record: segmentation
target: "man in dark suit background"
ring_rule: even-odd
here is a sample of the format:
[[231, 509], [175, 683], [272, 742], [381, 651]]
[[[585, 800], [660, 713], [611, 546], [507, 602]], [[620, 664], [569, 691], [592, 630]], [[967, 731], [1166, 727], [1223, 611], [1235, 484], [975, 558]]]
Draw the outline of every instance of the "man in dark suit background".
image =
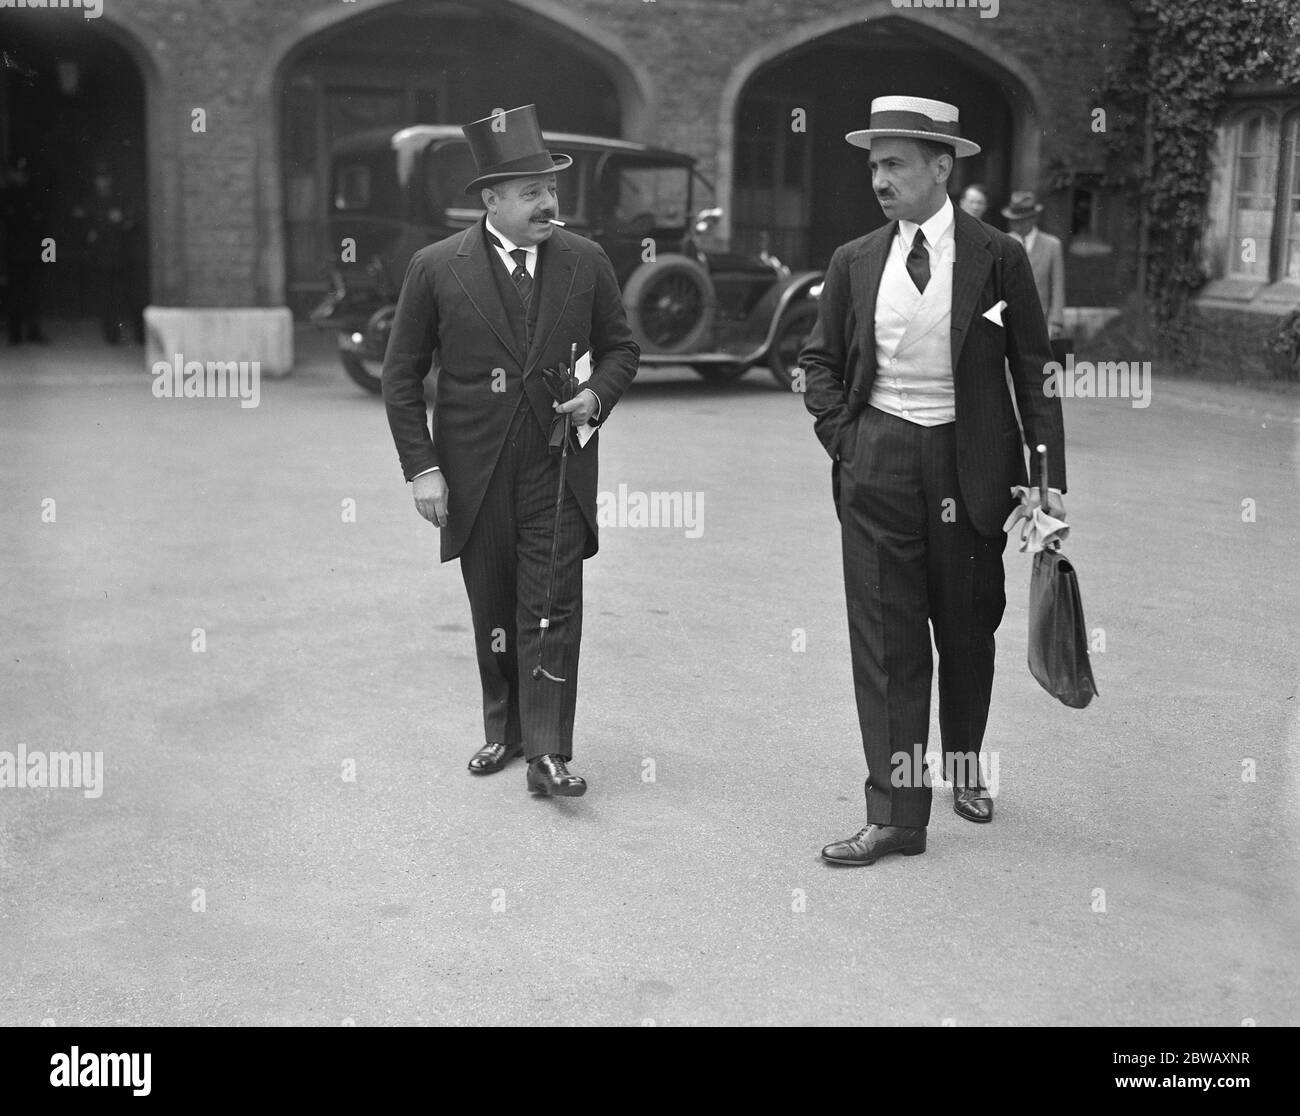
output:
[[[800, 358], [816, 434], [832, 458], [833, 489], [840, 525], [855, 693], [867, 767], [867, 825], [852, 837], [826, 846], [821, 855], [830, 862], [863, 866], [889, 853], [924, 853], [932, 792], [924, 754], [928, 736], [932, 677], [931, 625], [939, 656], [939, 716], [945, 772], [954, 784], [954, 810], [969, 821], [990, 822], [993, 808], [977, 765], [989, 709], [994, 668], [994, 634], [1004, 611], [1003, 524], [1014, 503], [1011, 487], [1026, 482], [1024, 444], [1046, 443], [1060, 488], [1048, 495], [1048, 511], [1064, 517], [1065, 469], [1060, 401], [1044, 393], [1044, 367], [1051, 358], [1043, 315], [1024, 248], [1012, 238], [955, 209], [945, 190], [955, 159], [980, 151], [960, 134], [958, 109], [938, 100], [892, 96], [873, 100], [869, 127], [845, 136], [851, 144], [869, 149], [873, 188], [889, 221], [884, 227], [838, 248], [829, 265], [816, 326]], [[1020, 423], [1006, 381], [1009, 366]]]
[[[390, 426], [419, 513], [441, 529], [441, 561], [459, 557], [472, 615], [484, 711], [485, 743], [470, 760], [471, 773], [491, 774], [522, 753], [529, 759], [526, 786], [532, 794], [583, 795], [586, 782], [566, 769], [571, 758], [582, 613], [582, 562], [597, 552], [596, 506], [598, 435], [571, 453], [559, 532], [554, 592], [544, 644], [546, 671], [563, 681], [532, 677], [542, 635], [560, 467], [548, 444], [557, 413], [570, 412], [575, 427], [603, 424], [637, 371], [639, 350], [629, 331], [617, 279], [603, 248], [550, 223], [558, 214], [557, 172], [571, 165], [571, 158], [546, 151], [533, 105], [502, 112], [463, 127], [479, 172], [465, 192], [480, 192], [487, 212], [474, 226], [417, 252], [406, 271], [381, 376]], [[557, 402], [544, 382], [542, 371], [568, 365], [573, 342], [591, 358], [592, 375], [571, 401]], [[423, 383], [436, 350], [439, 364], [431, 422], [427, 426]]]

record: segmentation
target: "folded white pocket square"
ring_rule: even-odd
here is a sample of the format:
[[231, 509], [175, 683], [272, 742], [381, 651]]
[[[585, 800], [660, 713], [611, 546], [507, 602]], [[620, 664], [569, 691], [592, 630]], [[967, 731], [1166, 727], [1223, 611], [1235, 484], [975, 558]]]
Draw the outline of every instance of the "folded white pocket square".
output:
[[1006, 300], [999, 300], [997, 303], [984, 312], [982, 316], [996, 325], [1000, 327], [1003, 325], [1001, 312], [1007, 305]]

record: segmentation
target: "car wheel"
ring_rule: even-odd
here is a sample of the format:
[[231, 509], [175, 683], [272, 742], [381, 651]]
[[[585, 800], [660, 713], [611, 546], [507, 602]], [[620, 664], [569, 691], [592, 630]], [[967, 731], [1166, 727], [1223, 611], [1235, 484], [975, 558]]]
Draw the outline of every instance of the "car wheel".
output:
[[805, 302], [788, 309], [782, 317], [768, 355], [768, 366], [778, 385], [785, 390], [791, 390], [798, 373], [798, 357], [817, 320], [818, 309], [815, 303]]
[[642, 264], [628, 279], [623, 294], [630, 327], [637, 342], [645, 352], [659, 355], [685, 353], [701, 348], [711, 336], [715, 313], [715, 299], [711, 280], [703, 266], [683, 255], [667, 253], [653, 262]]
[[350, 379], [359, 386], [374, 394], [379, 394], [383, 391], [381, 378], [382, 363], [364, 360], [351, 352], [341, 351], [340, 356], [344, 369]]

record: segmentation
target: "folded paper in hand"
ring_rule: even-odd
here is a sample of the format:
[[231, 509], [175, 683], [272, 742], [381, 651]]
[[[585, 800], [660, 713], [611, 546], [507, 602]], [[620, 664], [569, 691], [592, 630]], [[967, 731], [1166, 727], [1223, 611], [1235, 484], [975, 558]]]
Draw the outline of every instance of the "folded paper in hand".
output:
[[[574, 370], [576, 383], [581, 386], [591, 378], [592, 370], [590, 352], [583, 354], [576, 362]], [[580, 448], [585, 446], [596, 432], [596, 428], [592, 426], [587, 422], [575, 428]]]

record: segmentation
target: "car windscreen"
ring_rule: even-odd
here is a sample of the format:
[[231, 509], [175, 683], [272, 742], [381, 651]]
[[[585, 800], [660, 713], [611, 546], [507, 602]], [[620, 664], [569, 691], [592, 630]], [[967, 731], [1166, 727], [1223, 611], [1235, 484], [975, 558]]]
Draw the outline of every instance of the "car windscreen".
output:
[[357, 214], [377, 214], [388, 217], [397, 217], [402, 210], [391, 155], [387, 152], [381, 152], [338, 156], [334, 161], [331, 186], [331, 209], [336, 215]]
[[654, 228], [682, 228], [688, 222], [690, 197], [690, 171], [689, 167], [641, 162], [620, 157], [609, 157], [602, 168], [597, 189], [598, 223], [615, 230], [637, 227]]

